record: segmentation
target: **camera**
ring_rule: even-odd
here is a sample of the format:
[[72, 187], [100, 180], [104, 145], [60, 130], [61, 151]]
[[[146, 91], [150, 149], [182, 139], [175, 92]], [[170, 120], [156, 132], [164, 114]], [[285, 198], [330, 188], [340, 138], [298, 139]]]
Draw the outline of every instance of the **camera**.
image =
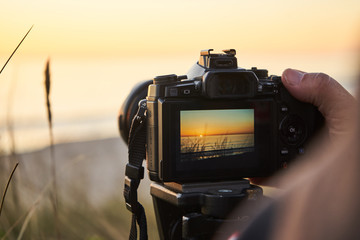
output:
[[169, 75], [157, 76], [153, 80], [140, 83], [130, 94], [123, 105], [119, 117], [120, 131], [123, 138], [127, 140], [131, 121], [137, 110], [139, 100], [146, 98], [146, 121], [147, 169], [151, 180], [157, 182], [173, 182], [182, 183], [193, 182], [230, 181], [250, 177], [266, 177], [281, 169], [287, 168], [296, 157], [304, 153], [307, 149], [307, 144], [323, 124], [323, 118], [316, 108], [310, 104], [301, 102], [292, 97], [283, 85], [279, 76], [268, 76], [268, 71], [254, 67], [250, 69], [238, 68], [236, 53], [234, 49], [225, 50], [221, 53], [213, 53], [213, 48], [201, 51], [199, 60], [190, 70], [187, 75]]
[[241, 211], [231, 214], [239, 204], [246, 204], [246, 208], [257, 209], [260, 203], [267, 200], [261, 187], [251, 184], [247, 177], [266, 177], [291, 166], [294, 159], [307, 151], [307, 145], [324, 123], [323, 117], [313, 105], [301, 102], [292, 97], [283, 85], [279, 76], [268, 76], [268, 71], [254, 67], [250, 69], [238, 68], [235, 49], [225, 50], [221, 53], [213, 53], [211, 49], [201, 51], [199, 60], [186, 75], [164, 75], [142, 82], [135, 86], [122, 105], [118, 119], [120, 134], [129, 146], [129, 159], [125, 172], [124, 196], [127, 208], [132, 212], [133, 218], [130, 236], [136, 236], [136, 222], [140, 228], [140, 239], [146, 239], [146, 219], [144, 209], [137, 200], [137, 189], [144, 174], [142, 163], [146, 157], [149, 177], [153, 182], [150, 187], [160, 239], [210, 239], [216, 234], [230, 234], [220, 227], [225, 223], [232, 223], [237, 229], [241, 229], [255, 217], [251, 212]]

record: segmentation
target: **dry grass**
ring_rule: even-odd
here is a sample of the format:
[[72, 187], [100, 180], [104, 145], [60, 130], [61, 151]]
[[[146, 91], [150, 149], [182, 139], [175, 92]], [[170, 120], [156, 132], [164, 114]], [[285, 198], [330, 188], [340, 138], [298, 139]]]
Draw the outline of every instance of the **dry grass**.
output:
[[1, 218], [2, 208], [3, 210], [3, 205], [5, 200], [6, 194], [8, 189], [13, 176], [16, 169], [19, 163], [17, 162], [14, 167], [13, 170], [12, 170], [6, 185], [4, 191], [4, 192], [2, 196], [0, 208], [0, 216]]
[[[58, 213], [59, 228], [62, 239], [128, 239], [130, 227], [131, 214], [126, 209], [122, 194], [125, 163], [127, 159], [127, 146], [119, 139], [109, 139], [96, 141], [55, 145], [55, 157], [58, 169], [58, 196], [61, 200]], [[50, 148], [39, 151], [20, 155], [22, 162], [15, 174], [13, 180], [17, 181], [17, 190], [10, 184], [9, 191], [0, 221], [0, 239], [46, 239], [57, 239], [53, 208], [49, 197], [52, 185], [51, 164], [49, 160]], [[153, 209], [149, 192], [149, 181], [143, 180], [139, 190], [139, 197], [145, 208], [148, 219], [149, 239], [158, 239]], [[15, 204], [12, 192], [19, 190], [19, 203]], [[2, 174], [0, 178], [1, 184], [7, 180]]]

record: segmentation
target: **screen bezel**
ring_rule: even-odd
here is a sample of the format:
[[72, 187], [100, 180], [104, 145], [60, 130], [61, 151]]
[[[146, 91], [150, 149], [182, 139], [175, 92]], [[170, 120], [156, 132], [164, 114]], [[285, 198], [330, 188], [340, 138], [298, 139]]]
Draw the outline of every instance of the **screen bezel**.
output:
[[[275, 103], [273, 99], [231, 100], [216, 100], [182, 99], [167, 99], [160, 102], [159, 111], [159, 152], [160, 178], [165, 182], [172, 181], [181, 182], [211, 180], [217, 180], [238, 179], [246, 177], [254, 177], [267, 176], [274, 171], [274, 166], [276, 166], [274, 149], [276, 148], [274, 139], [277, 137], [276, 124]], [[181, 161], [180, 154], [180, 146], [181, 142], [180, 131], [180, 112], [184, 110], [219, 110], [221, 109], [254, 109], [254, 139], [255, 151], [246, 153], [240, 156], [244, 159], [254, 158], [252, 162], [246, 161], [240, 162], [242, 159], [234, 158], [233, 156], [222, 158], [220, 163], [218, 158], [194, 161]]]

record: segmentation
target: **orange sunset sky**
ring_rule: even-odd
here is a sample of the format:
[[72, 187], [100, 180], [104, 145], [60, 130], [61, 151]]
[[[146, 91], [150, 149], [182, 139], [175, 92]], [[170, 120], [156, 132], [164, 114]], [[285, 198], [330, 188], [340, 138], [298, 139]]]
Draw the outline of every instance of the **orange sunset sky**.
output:
[[191, 54], [205, 48], [235, 48], [240, 51], [253, 52], [269, 52], [274, 53], [294, 51], [314, 51], [318, 52], [356, 50], [359, 41], [357, 29], [360, 25], [360, 2], [356, 0], [308, 0], [242, 1], [232, 0], [218, 1], [214, 0], [180, 1], [157, 0], [149, 1], [142, 0], [134, 1], [107, 0], [103, 1], [67, 0], [58, 1], [48, 0], [19, 0], [2, 2], [0, 13], [0, 57], [8, 55], [21, 35], [34, 23], [33, 35], [22, 48], [22, 54], [37, 55], [85, 56], [89, 57], [102, 56], [138, 56], [159, 54], [168, 55], [178, 55]]
[[214, 135], [243, 134], [254, 132], [254, 109], [235, 109], [233, 110], [189, 110], [180, 112], [180, 133], [182, 137], [189, 136], [201, 136], [199, 137]]

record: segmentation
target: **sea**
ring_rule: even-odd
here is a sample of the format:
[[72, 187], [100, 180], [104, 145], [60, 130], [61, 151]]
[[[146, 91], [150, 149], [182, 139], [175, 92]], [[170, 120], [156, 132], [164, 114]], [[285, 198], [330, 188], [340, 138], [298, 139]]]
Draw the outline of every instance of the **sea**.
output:
[[[191, 152], [208, 151], [228, 149], [241, 148], [254, 147], [254, 134], [252, 133], [250, 134], [230, 134], [226, 135], [218, 134], [220, 135], [199, 136], [181, 137], [181, 152], [187, 152], [186, 149], [191, 150]], [[193, 149], [195, 145], [198, 146], [197, 149]]]
[[181, 137], [181, 157], [182, 161], [186, 161], [190, 159], [197, 159], [197, 160], [217, 157], [232, 156], [245, 153], [254, 151], [254, 133], [247, 134], [225, 134], [202, 136], [193, 136]]

